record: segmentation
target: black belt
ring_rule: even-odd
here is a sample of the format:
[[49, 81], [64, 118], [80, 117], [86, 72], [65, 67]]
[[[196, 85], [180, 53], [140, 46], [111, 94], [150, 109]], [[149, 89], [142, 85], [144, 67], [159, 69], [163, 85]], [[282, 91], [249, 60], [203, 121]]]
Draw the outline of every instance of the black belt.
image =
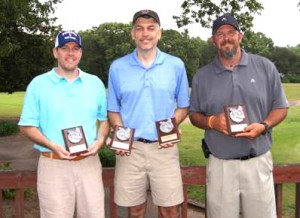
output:
[[142, 138], [138, 138], [136, 141], [142, 142], [145, 143], [154, 143], [158, 141], [156, 140], [153, 141]]
[[[239, 157], [226, 159], [227, 160], [248, 160], [252, 158], [257, 157], [256, 155], [250, 154], [248, 155], [247, 155]], [[211, 154], [213, 154], [209, 151], [208, 150], [208, 155]]]
[[242, 157], [232, 158], [230, 159], [239, 160], [248, 160], [252, 158], [256, 157], [256, 155], [249, 154], [249, 155], [242, 156]]

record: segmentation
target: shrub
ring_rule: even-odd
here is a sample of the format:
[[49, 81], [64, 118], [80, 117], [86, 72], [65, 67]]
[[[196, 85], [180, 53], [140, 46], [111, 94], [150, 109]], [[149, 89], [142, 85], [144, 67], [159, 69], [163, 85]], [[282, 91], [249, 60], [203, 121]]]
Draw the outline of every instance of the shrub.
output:
[[[2, 193], [4, 197], [4, 199], [10, 199], [14, 198], [15, 194], [15, 191], [10, 189], [4, 189], [3, 188]], [[4, 163], [0, 163], [0, 172], [6, 171], [10, 171], [12, 170], [11, 163], [9, 162], [2, 162]]]
[[116, 159], [114, 151], [109, 148], [108, 146], [103, 146], [105, 147], [101, 148], [98, 154], [99, 154], [100, 160], [103, 168], [104, 167], [114, 167], [115, 165]]
[[18, 127], [16, 123], [11, 121], [0, 121], [0, 137], [7, 136], [11, 135], [17, 132], [18, 131]]
[[0, 172], [7, 171], [11, 171], [12, 170], [11, 163], [9, 162], [0, 162]]
[[[6, 199], [13, 199], [15, 197], [16, 193], [17, 192], [13, 189], [3, 189], [2, 192], [3, 198]], [[0, 162], [0, 172], [10, 171], [14, 170], [13, 169], [11, 165], [11, 162]], [[25, 190], [24, 188], [24, 192], [25, 198], [31, 197], [30, 196], [32, 192], [30, 189], [26, 188]]]

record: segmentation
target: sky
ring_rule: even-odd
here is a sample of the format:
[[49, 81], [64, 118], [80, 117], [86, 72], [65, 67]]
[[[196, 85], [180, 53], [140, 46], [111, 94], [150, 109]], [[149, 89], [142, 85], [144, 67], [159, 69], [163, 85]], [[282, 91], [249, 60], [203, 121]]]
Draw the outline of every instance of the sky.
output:
[[[65, 30], [75, 30], [75, 31], [91, 29], [92, 27], [96, 27], [103, 23], [108, 22], [128, 23], [131, 22], [133, 14], [142, 9], [151, 9], [157, 12], [161, 21], [161, 27], [164, 29], [174, 29], [182, 32], [184, 28], [178, 29], [175, 21], [172, 16], [179, 16], [181, 13], [181, 5], [184, 0], [107, 0], [103, 1], [99, 0], [63, 0], [63, 2], [55, 6], [55, 15], [57, 18], [57, 24], [61, 24]], [[268, 37], [272, 39], [275, 45], [280, 47], [293, 46], [300, 44], [300, 32], [298, 29], [298, 23], [300, 20], [300, 12], [297, 4], [300, 0], [287, 0], [283, 1], [275, 0], [256, 0], [262, 3], [265, 9], [262, 11], [261, 15], [255, 15], [253, 25], [254, 23], [253, 31], [263, 33]], [[204, 40], [210, 37], [211, 33], [211, 29], [206, 29], [201, 27], [200, 24], [192, 24], [187, 26], [190, 37], [199, 37]]]

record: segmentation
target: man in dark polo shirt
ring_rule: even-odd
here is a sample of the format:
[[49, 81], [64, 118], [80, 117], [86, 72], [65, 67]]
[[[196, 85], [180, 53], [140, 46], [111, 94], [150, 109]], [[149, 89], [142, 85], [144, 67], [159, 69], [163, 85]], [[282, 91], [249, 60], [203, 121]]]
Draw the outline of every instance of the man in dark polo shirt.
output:
[[191, 97], [190, 118], [193, 125], [205, 130], [205, 141], [209, 157], [207, 168], [207, 195], [208, 217], [219, 218], [238, 218], [241, 212], [244, 217], [267, 218], [276, 217], [274, 189], [272, 169], [273, 163], [270, 149], [272, 144], [271, 129], [282, 121], [287, 116], [288, 104], [281, 83], [279, 74], [273, 63], [264, 57], [246, 53], [240, 46], [243, 36], [240, 31], [238, 22], [234, 17], [227, 15], [219, 16], [213, 23], [212, 41], [217, 50], [217, 54], [215, 60], [199, 70], [193, 79]]

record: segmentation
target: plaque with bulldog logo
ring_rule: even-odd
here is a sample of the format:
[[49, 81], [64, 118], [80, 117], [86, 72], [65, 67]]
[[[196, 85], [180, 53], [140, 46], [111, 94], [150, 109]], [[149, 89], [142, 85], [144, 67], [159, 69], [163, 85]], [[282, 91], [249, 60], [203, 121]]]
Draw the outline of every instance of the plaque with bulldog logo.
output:
[[246, 105], [232, 105], [224, 107], [227, 124], [229, 133], [232, 134], [238, 133], [243, 131], [246, 126], [247, 128], [248, 124], [248, 117], [247, 110], [245, 106]]
[[171, 118], [163, 120], [157, 121], [156, 122], [156, 127], [158, 135], [158, 138], [159, 144], [174, 143], [175, 143], [180, 141], [180, 137], [177, 124], [175, 118]]
[[72, 155], [75, 154], [79, 154], [85, 152], [87, 152], [86, 151], [88, 147], [84, 132], [82, 126], [76, 126], [78, 127], [74, 127], [63, 129], [62, 132], [66, 148]]
[[134, 132], [135, 130], [131, 128], [122, 126], [115, 126], [114, 129], [113, 133], [113, 137], [111, 141], [110, 148], [114, 150], [120, 150], [128, 152], [130, 152], [132, 147], [133, 141]]

